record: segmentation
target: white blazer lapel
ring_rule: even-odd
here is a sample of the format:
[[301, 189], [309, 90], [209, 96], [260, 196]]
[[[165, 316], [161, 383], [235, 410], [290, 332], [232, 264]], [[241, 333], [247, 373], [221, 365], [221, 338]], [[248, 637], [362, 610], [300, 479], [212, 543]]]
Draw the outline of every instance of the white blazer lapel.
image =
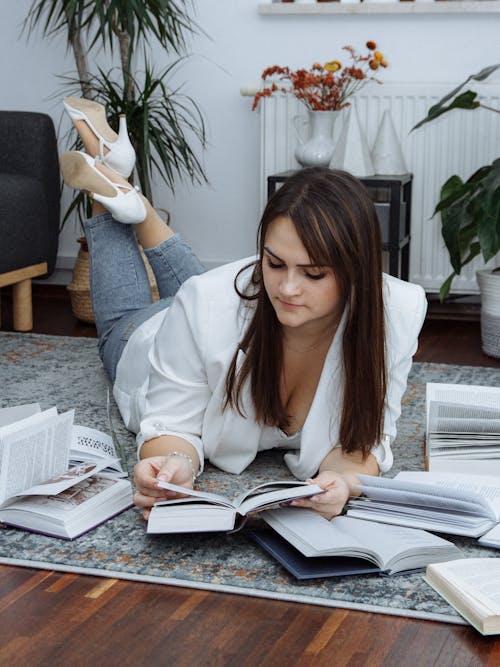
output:
[[[205, 446], [210, 462], [223, 470], [237, 474], [243, 471], [256, 457], [261, 433], [261, 427], [255, 420], [255, 415], [250, 393], [249, 382], [245, 383], [241, 397], [244, 417], [236, 409], [227, 408], [221, 415], [220, 411], [223, 403], [225, 390], [225, 372], [211, 399], [211, 415], [207, 414], [205, 419], [207, 427], [204, 437]], [[242, 350], [239, 350], [237, 360], [237, 370], [241, 367], [245, 354]], [[213, 413], [218, 407], [218, 415]]]

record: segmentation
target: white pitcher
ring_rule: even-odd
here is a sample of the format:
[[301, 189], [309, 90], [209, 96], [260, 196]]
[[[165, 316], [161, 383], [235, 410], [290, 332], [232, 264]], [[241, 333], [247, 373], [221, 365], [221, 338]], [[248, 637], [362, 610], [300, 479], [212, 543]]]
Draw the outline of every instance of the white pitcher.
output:
[[[340, 112], [336, 111], [318, 111], [308, 110], [308, 119], [301, 116], [294, 116], [293, 121], [297, 136], [299, 142], [294, 154], [296, 160], [302, 167], [313, 166], [328, 167], [332, 157], [335, 145], [332, 137], [333, 125]], [[303, 138], [304, 128], [308, 128], [308, 138]]]

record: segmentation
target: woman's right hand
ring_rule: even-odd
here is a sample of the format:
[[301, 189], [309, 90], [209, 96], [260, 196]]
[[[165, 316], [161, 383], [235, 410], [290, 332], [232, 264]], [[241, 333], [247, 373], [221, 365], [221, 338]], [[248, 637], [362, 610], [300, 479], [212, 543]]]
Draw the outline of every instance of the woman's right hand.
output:
[[134, 496], [134, 504], [141, 508], [143, 516], [147, 521], [152, 506], [156, 502], [181, 496], [180, 494], [157, 487], [158, 481], [169, 482], [189, 489], [193, 488], [193, 465], [188, 458], [171, 454], [166, 456], [154, 456], [143, 459], [136, 464], [134, 471], [134, 481], [136, 490]]

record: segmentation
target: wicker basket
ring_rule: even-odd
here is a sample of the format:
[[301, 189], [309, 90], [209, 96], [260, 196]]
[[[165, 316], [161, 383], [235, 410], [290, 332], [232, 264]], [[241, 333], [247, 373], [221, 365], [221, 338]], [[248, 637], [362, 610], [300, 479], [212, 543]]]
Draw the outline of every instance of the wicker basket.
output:
[[[72, 311], [76, 318], [85, 323], [95, 323], [90, 292], [90, 264], [87, 244], [85, 238], [78, 239], [80, 247], [76, 260], [73, 271], [72, 281], [67, 288], [70, 293]], [[153, 301], [158, 301], [159, 297], [158, 290], [152, 269], [141, 247], [140, 248], [151, 288]]]
[[476, 274], [481, 293], [481, 329], [482, 349], [485, 354], [494, 358], [500, 359], [500, 272], [494, 272], [490, 270], [478, 270]]

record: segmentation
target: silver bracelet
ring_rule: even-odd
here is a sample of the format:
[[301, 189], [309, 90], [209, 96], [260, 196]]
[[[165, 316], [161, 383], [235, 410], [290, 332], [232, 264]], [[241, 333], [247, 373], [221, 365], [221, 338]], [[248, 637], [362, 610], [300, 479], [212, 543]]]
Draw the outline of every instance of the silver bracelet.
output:
[[189, 461], [191, 465], [192, 469], [192, 481], [194, 485], [194, 483], [199, 474], [200, 473], [196, 471], [194, 462], [192, 458], [188, 455], [183, 452], [173, 451], [165, 455], [165, 458], [176, 456], [184, 459]]

